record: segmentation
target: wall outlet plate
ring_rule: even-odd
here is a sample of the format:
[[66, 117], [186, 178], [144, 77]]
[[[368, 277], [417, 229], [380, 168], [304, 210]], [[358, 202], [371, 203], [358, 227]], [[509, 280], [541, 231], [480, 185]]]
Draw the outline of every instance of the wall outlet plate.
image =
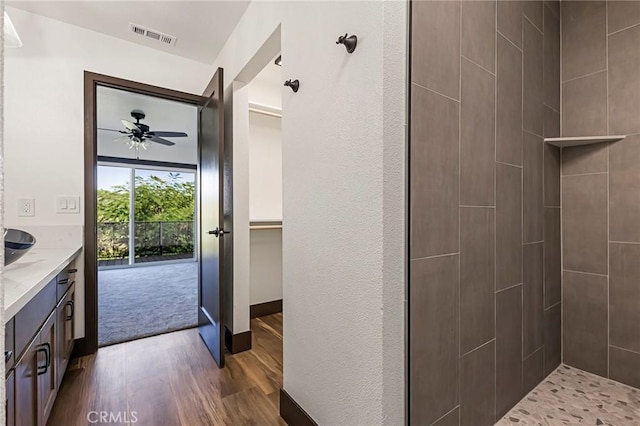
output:
[[18, 201], [18, 212], [17, 210], [18, 217], [35, 217], [35, 202], [34, 198], [19, 198]]
[[58, 196], [56, 202], [56, 212], [59, 214], [76, 214], [80, 213], [80, 198], [72, 196]]

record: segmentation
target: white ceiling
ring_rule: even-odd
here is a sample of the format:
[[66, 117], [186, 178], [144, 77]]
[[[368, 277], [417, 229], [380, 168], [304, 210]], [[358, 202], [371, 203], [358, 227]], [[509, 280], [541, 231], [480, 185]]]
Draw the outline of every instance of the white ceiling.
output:
[[[168, 1], [58, 1], [52, 0], [46, 1], [14, 0], [6, 1], [7, 5], [112, 36], [207, 64], [212, 64], [245, 11], [251, 0]], [[130, 32], [129, 27], [130, 22], [164, 33], [178, 37], [176, 44], [172, 47]]]
[[[140, 122], [149, 126], [152, 131], [178, 131], [187, 133], [189, 137], [177, 138], [165, 138], [177, 144], [170, 147], [155, 143], [151, 143], [149, 149], [145, 151], [140, 150], [140, 158], [144, 159], [179, 163], [194, 164], [196, 159], [198, 130], [197, 125], [197, 106], [100, 86], [97, 88], [96, 103], [97, 109], [96, 113], [97, 127], [118, 130], [124, 130], [121, 119], [136, 122], [129, 113], [134, 109], [139, 109], [144, 111], [147, 117]], [[98, 154], [102, 155], [129, 158], [135, 158], [135, 151], [129, 150], [123, 142], [114, 142], [114, 139], [122, 135], [118, 133], [98, 130]]]

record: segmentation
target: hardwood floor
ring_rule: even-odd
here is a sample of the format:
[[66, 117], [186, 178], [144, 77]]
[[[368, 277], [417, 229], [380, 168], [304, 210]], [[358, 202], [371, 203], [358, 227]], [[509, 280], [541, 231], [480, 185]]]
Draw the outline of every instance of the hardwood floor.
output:
[[279, 414], [279, 390], [282, 386], [282, 313], [250, 320], [253, 337], [252, 350], [233, 355], [227, 354], [225, 369], [218, 369], [195, 329], [180, 331], [102, 348], [96, 354], [73, 360], [69, 365], [48, 423], [49, 426], [68, 426], [96, 424], [101, 412], [108, 412], [104, 424], [155, 426], [285, 425]]

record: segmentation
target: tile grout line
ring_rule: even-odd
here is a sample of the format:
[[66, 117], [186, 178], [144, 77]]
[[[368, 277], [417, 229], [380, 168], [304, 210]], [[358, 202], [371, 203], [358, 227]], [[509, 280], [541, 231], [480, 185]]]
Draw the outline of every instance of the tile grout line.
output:
[[476, 62], [466, 56], [461, 54], [461, 58], [474, 65], [481, 69], [490, 74], [495, 78], [496, 76], [497, 75], [493, 72], [492, 72]]
[[[519, 47], [514, 43], [505, 35], [500, 31], [498, 30], [496, 30], [497, 35], [501, 36], [503, 38], [511, 44], [522, 53], [522, 48]], [[497, 16], [496, 17], [496, 23], [497, 21]], [[497, 13], [495, 14], [497, 15]], [[497, 11], [497, 8], [496, 9]]]
[[[457, 230], [458, 234], [458, 252], [462, 254], [461, 239], [461, 185], [462, 165], [461, 161], [462, 155], [462, 128], [463, 112], [462, 107], [463, 103], [462, 94], [462, 46], [463, 6], [461, 0], [459, 3], [459, 58], [458, 56], [459, 66], [458, 95], [460, 100], [458, 118], [458, 172], [458, 192], [457, 196], [458, 200], [457, 218], [458, 224]], [[458, 415], [458, 424], [462, 416], [461, 393], [461, 382], [462, 378], [460, 372], [462, 362], [460, 357], [461, 347], [461, 319], [462, 315], [461, 302], [461, 257], [459, 255], [457, 265], [458, 282], [457, 301], [457, 325], [456, 330], [458, 343], [457, 352], [458, 357], [455, 363], [457, 371], [456, 393], [459, 410]]]
[[[614, 35], [615, 35], [624, 31], [640, 26], [640, 23], [637, 23], [630, 26], [617, 30], [607, 34], [607, 37]], [[607, 33], [608, 31], [608, 18], [607, 20]], [[607, 8], [608, 10], [608, 5]]]
[[[631, 349], [620, 347], [621, 346], [613, 345], [609, 344], [609, 348], [613, 348], [624, 351], [639, 355], [640, 355], [640, 351], [633, 350]], [[630, 386], [629, 384], [628, 386]]]
[[443, 419], [450, 414], [460, 407], [460, 404], [457, 404], [454, 408], [450, 410], [430, 424], [430, 426], [432, 426], [436, 425], [439, 421]]
[[509, 163], [501, 161], [496, 160], [495, 162], [498, 164], [506, 165], [509, 166], [521, 169], [523, 169], [523, 166], [516, 165]]
[[461, 102], [451, 97], [441, 93], [437, 91], [427, 87], [414, 82], [411, 82], [411, 84], [416, 86], [420, 88], [428, 91], [448, 99], [455, 102], [459, 104]]
[[524, 283], [520, 283], [512, 285], [511, 285], [507, 287], [497, 290], [496, 290], [495, 294], [496, 294], [513, 289], [519, 286], [522, 286], [523, 284]]
[[[607, 321], [607, 348], [606, 352], [607, 360], [607, 377], [610, 377], [610, 355], [609, 357], [610, 347], [610, 281], [609, 277], [610, 269], [610, 252], [609, 248], [610, 232], [610, 213], [609, 209], [610, 201], [610, 180], [609, 176], [610, 166], [610, 150], [611, 144], [607, 144], [606, 150], [607, 156], [607, 242]], [[606, 67], [607, 71], [606, 76], [606, 98], [605, 102], [606, 112], [606, 125], [607, 135], [610, 131], [609, 102], [609, 77], [608, 73], [609, 61], [609, 27], [608, 20], [609, 16], [608, 12], [609, 0], [605, 1], [605, 39]]]
[[569, 83], [577, 80], [593, 76], [594, 75], [607, 71], [607, 68], [606, 68], [593, 72], [591, 72], [587, 74], [576, 77], [573, 77], [567, 80], [561, 82], [561, 84]]
[[[560, 208], [559, 212], [560, 216], [560, 272], [560, 336], [560, 363], [562, 364], [564, 357], [564, 347], [563, 343], [564, 331], [564, 302], [564, 284], [563, 267], [564, 257], [563, 218], [563, 204], [562, 165], [563, 149], [559, 148], [559, 198]], [[560, 136], [563, 136], [563, 85], [562, 81], [563, 69], [563, 31], [562, 8], [562, 1], [559, 1], [559, 69], [560, 73], [559, 86], [559, 124]]]
[[[521, 335], [519, 363], [520, 363], [520, 390], [522, 390], [524, 381], [524, 368], [523, 364], [524, 342], [524, 261], [524, 225], [524, 172], [525, 160], [524, 149], [525, 140], [524, 142], [525, 123], [524, 119], [525, 103], [525, 58], [526, 54], [525, 49], [525, 22], [527, 19], [523, 12], [521, 16], [522, 30], [522, 44], [521, 71], [522, 102], [521, 141], [521, 162], [522, 166], [519, 173], [520, 179], [520, 203], [519, 207], [520, 221], [520, 257], [521, 261], [520, 266], [520, 299], [520, 331]], [[508, 288], [502, 290], [510, 290]], [[515, 289], [515, 286], [510, 287]], [[531, 23], [534, 28], [536, 27]]]
[[449, 253], [422, 257], [410, 259], [410, 262], [437, 258], [454, 256], [460, 254], [459, 251], [457, 252]]
[[563, 272], [575, 273], [580, 274], [596, 276], [603, 277], [608, 277], [608, 275], [604, 274], [593, 273], [580, 271], [565, 269], [563, 269]]
[[495, 341], [496, 340], [495, 337], [491, 339], [468, 351], [461, 355], [460, 354], [460, 359], [461, 359], [474, 352], [479, 350]]
[[603, 172], [598, 172], [584, 173], [580, 173], [572, 174], [562, 175], [563, 178], [570, 177], [588, 176], [591, 175], [601, 175], [608, 174], [607, 170]]
[[493, 327], [494, 342], [493, 365], [493, 403], [491, 408], [493, 422], [497, 422], [497, 354], [498, 350], [497, 339], [497, 295], [496, 293], [498, 264], [497, 255], [497, 217], [498, 193], [497, 189], [498, 155], [497, 131], [498, 123], [498, 98], [497, 98], [499, 79], [498, 68], [498, 37], [502, 36], [506, 40], [517, 48], [509, 39], [501, 34], [498, 30], [498, 6], [496, 1], [495, 14], [495, 30], [494, 47], [495, 51], [494, 64], [496, 75], [494, 89], [494, 191], [494, 201], [495, 207], [494, 214], [493, 257], [493, 267], [494, 271], [493, 280], [493, 293], [492, 297], [493, 307]]

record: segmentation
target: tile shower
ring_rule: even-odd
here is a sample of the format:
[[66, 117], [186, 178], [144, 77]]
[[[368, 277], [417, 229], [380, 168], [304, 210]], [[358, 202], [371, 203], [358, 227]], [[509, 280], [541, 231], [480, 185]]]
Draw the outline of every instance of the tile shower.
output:
[[[410, 172], [409, 405], [411, 425], [468, 425], [519, 424], [571, 424], [572, 419], [534, 407], [555, 406], [557, 389], [570, 389], [569, 394], [605, 389], [618, 396], [619, 410], [584, 406], [599, 424], [633, 424], [640, 415], [640, 356], [640, 1], [459, 1], [412, 1]], [[544, 142], [544, 137], [628, 135], [621, 141], [560, 149]], [[585, 402], [568, 400], [575, 409]], [[601, 379], [602, 389], [591, 385]]]

